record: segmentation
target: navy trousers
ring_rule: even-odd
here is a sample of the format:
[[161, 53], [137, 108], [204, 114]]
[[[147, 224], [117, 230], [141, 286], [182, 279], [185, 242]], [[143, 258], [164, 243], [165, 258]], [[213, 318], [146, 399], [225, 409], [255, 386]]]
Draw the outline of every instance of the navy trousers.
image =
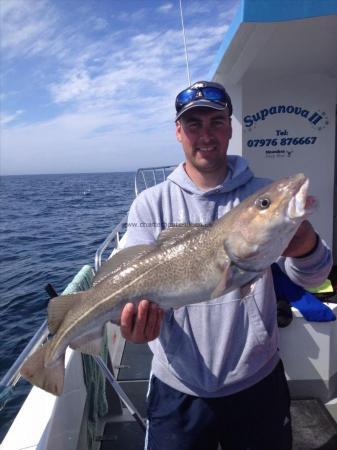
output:
[[220, 443], [222, 450], [292, 450], [292, 439], [290, 409], [290, 397], [282, 363], [281, 361], [271, 374], [255, 385], [238, 393], [218, 398], [201, 398], [182, 393], [168, 386], [156, 377], [152, 377], [148, 399], [148, 426], [145, 446], [145, 450], [217, 450]]

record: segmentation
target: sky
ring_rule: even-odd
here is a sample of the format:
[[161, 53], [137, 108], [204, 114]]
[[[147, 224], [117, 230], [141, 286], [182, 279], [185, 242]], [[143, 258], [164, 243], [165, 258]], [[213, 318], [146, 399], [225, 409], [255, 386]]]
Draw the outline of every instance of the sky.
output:
[[[59, 173], [74, 173], [132, 171], [142, 167], [176, 164], [183, 159], [182, 149], [176, 141], [174, 127], [174, 102], [176, 94], [188, 86], [183, 37], [178, 0], [0, 0], [0, 54], [1, 62], [0, 85], [0, 175]], [[240, 0], [182, 0], [191, 82], [206, 79], [217, 51], [236, 12]]]

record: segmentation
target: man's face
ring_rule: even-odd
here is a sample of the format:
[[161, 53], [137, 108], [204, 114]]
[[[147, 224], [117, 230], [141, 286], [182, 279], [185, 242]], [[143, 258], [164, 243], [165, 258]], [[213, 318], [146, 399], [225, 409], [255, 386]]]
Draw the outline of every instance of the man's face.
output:
[[186, 159], [186, 165], [192, 167], [202, 173], [208, 173], [217, 172], [226, 166], [226, 157], [229, 141], [232, 135], [231, 120], [228, 115], [227, 109], [219, 111], [214, 109], [213, 108], [194, 108], [184, 114], [176, 123], [176, 134], [178, 141], [182, 143]]

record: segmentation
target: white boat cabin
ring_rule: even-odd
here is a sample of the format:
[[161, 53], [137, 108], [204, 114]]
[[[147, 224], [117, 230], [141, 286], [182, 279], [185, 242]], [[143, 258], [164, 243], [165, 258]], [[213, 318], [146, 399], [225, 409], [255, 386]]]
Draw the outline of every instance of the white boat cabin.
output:
[[312, 221], [321, 235], [334, 250], [334, 256], [337, 261], [337, 212], [336, 169], [335, 157], [336, 149], [337, 65], [337, 1], [285, 0], [243, 0], [219, 50], [208, 77], [224, 84], [231, 96], [234, 108], [233, 117], [233, 136], [228, 153], [239, 154], [248, 159], [252, 168], [257, 175], [275, 179], [299, 172], [305, 173], [310, 179], [310, 192], [319, 199], [319, 208]]

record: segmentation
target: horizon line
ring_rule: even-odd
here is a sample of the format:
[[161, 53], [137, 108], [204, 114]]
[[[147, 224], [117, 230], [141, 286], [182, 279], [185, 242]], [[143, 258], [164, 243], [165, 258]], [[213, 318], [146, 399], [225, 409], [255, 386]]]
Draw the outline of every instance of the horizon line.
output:
[[81, 175], [100, 174], [121, 173], [133, 173], [137, 172], [138, 169], [134, 169], [132, 170], [125, 170], [109, 171], [105, 171], [99, 172], [101, 171], [85, 172], [61, 172], [51, 173], [47, 172], [43, 173], [24, 173], [10, 174], [6, 174], [0, 173], [0, 177], [19, 176], [34, 176], [55, 175]]

